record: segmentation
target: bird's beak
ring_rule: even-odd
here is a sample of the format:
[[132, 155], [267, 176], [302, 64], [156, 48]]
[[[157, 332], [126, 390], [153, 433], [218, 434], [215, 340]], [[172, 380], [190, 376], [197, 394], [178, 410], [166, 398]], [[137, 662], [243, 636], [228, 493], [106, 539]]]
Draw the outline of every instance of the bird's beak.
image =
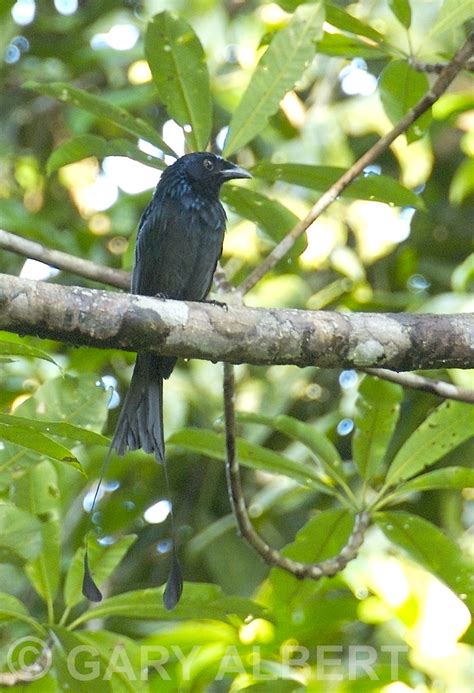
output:
[[252, 175], [245, 169], [231, 162], [224, 160], [224, 167], [219, 173], [220, 177], [225, 181], [233, 179], [246, 178], [252, 178]]

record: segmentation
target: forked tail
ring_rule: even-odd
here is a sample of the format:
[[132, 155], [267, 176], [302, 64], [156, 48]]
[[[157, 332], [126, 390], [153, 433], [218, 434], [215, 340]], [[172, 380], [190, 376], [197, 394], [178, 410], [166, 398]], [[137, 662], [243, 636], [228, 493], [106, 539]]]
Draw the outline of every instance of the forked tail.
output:
[[138, 354], [129, 388], [118, 421], [111, 445], [121, 457], [129, 450], [135, 450], [141, 448], [147, 453], [154, 453], [158, 462], [164, 462], [163, 407], [163, 378], [169, 377], [175, 363], [175, 359], [161, 357], [148, 353]]

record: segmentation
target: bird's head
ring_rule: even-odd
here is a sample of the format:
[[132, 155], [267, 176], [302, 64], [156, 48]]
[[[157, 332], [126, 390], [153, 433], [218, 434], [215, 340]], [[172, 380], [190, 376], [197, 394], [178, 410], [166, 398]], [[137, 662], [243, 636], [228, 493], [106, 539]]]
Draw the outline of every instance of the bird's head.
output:
[[221, 185], [228, 180], [242, 178], [252, 178], [251, 174], [244, 169], [230, 162], [219, 156], [206, 152], [197, 152], [182, 156], [170, 168], [179, 169], [181, 174], [185, 176], [193, 188], [207, 192], [214, 192], [218, 193]]

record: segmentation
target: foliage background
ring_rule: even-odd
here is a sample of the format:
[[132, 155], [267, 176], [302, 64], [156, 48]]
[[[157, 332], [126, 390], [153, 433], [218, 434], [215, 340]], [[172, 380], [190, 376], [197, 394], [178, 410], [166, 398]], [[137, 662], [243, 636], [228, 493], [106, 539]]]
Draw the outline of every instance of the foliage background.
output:
[[[178, 646], [189, 655], [189, 678], [176, 655], [167, 663], [168, 681], [152, 672], [148, 682], [131, 682], [119, 674], [95, 684], [108, 690], [330, 690], [468, 690], [471, 643], [467, 588], [473, 589], [467, 558], [473, 507], [472, 491], [464, 490], [474, 447], [464, 404], [453, 415], [462, 431], [444, 453], [433, 453], [434, 472], [456, 465], [458, 478], [393, 498], [405, 515], [387, 513], [369, 533], [359, 558], [335, 579], [309, 584], [267, 569], [235, 533], [228, 502], [220, 447], [213, 445], [222, 431], [221, 366], [203, 362], [180, 363], [166, 387], [165, 413], [171, 486], [186, 580], [210, 585], [188, 585], [176, 619], [163, 611], [155, 587], [167, 578], [169, 539], [166, 502], [155, 508], [154, 522], [145, 521], [144, 512], [164, 498], [164, 479], [153, 461], [139, 452], [112, 461], [100, 506], [93, 518], [102, 542], [93, 558], [108, 595], [141, 590], [125, 599], [121, 617], [106, 608], [96, 630], [81, 630], [95, 616], [80, 599], [80, 549], [91, 520], [86, 512], [105, 452], [103, 433], [109, 436], [131, 373], [133, 355], [3, 335], [0, 377], [0, 494], [2, 621], [0, 645], [5, 669], [10, 643], [30, 633], [53, 637], [53, 669], [28, 690], [78, 689], [64, 665], [64, 655], [79, 643], [94, 644], [103, 668], [118, 637], [139, 673], [139, 645]], [[185, 151], [184, 134], [162, 103], [143, 56], [147, 22], [161, 10], [173, 10], [193, 28], [205, 49], [213, 101], [212, 143], [222, 146], [226, 128], [264, 48], [283, 28], [298, 2], [98, 2], [3, 0], [0, 4], [0, 84], [0, 227], [102, 264], [130, 269], [135, 229], [160, 171], [125, 159], [110, 158], [97, 139], [79, 140], [77, 161], [61, 168], [64, 158], [50, 159], [52, 151], [75, 137], [121, 138], [143, 160], [158, 153], [125, 133], [114, 122], [24, 88], [26, 82], [62, 82], [84, 89], [148, 121], [179, 154]], [[399, 138], [367, 175], [383, 172], [413, 192], [396, 205], [366, 199], [376, 194], [370, 183], [365, 199], [340, 198], [308, 231], [306, 240], [247, 296], [249, 305], [314, 309], [453, 312], [472, 310], [472, 200], [473, 182], [472, 83], [464, 72], [415, 132]], [[420, 61], [438, 62], [449, 58], [463, 40], [469, 9], [467, 2], [396, 2], [325, 3], [327, 21], [313, 51], [315, 55], [257, 136], [239, 146], [238, 163], [254, 169], [255, 179], [246, 189], [228, 187], [223, 195], [230, 217], [222, 262], [234, 282], [242, 280], [326, 188], [331, 172], [324, 168], [316, 190], [276, 180], [265, 162], [347, 167], [403, 113], [403, 109], [425, 91], [429, 79], [421, 72], [399, 93], [400, 76], [410, 52]], [[367, 489], [350, 459], [359, 455], [354, 430], [368, 425], [377, 467], [369, 486], [380, 490], [388, 462], [439, 402], [436, 398], [345, 372], [240, 366], [237, 370], [241, 437], [276, 454], [269, 468], [259, 447], [243, 479], [256, 528], [275, 546], [290, 545], [300, 527], [305, 527], [293, 551], [308, 561], [333, 554], [346, 537], [351, 519], [330, 494], [331, 482], [319, 466], [315, 486], [268, 472], [281, 470], [283, 455], [301, 465], [315, 463], [306, 446], [281, 432], [274, 417], [284, 413], [306, 423], [338, 447], [343, 470], [356, 495]], [[94, 285], [79, 277], [52, 273], [32, 262], [2, 251], [0, 271], [69, 284]], [[362, 670], [350, 675], [348, 649], [351, 644], [377, 647], [376, 681]], [[316, 647], [340, 646], [339, 681], [325, 680]], [[308, 666], [285, 666], [282, 647], [309, 647]], [[395, 678], [381, 646], [406, 646]], [[472, 371], [433, 374], [465, 386], [472, 385]], [[218, 673], [229, 647], [239, 655], [224, 677]], [[276, 679], [266, 683], [255, 669], [256, 646], [263, 671]], [[339, 7], [365, 23], [353, 29]], [[153, 42], [146, 48], [150, 63], [161, 59]], [[375, 415], [385, 404], [385, 430]], [[189, 75], [197, 80], [198, 63], [189, 62]], [[11, 423], [8, 412], [30, 421]], [[247, 621], [264, 607], [264, 618]], [[268, 418], [256, 424], [256, 413]]]

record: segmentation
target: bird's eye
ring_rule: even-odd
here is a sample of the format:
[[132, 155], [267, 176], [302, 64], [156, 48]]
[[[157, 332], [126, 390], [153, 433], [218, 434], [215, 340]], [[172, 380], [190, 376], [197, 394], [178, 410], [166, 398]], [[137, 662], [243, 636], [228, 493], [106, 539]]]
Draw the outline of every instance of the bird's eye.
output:
[[214, 163], [209, 159], [204, 159], [203, 164], [205, 168], [209, 171], [213, 170], [214, 166]]

